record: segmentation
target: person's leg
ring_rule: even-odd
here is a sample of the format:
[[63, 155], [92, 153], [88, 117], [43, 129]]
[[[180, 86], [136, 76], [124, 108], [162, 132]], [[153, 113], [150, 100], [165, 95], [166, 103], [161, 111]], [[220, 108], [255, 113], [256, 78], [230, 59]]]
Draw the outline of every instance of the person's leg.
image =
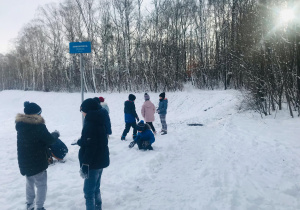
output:
[[155, 129], [152, 122], [147, 122], [147, 125], [148, 123], [150, 127], [153, 132], [156, 133]]
[[143, 146], [142, 142], [143, 143], [140, 139], [138, 142], [137, 140], [137, 144], [139, 149], [140, 150], [144, 149]]
[[136, 122], [132, 123], [131, 124], [131, 125], [133, 129], [133, 136], [136, 136], [137, 134], [137, 126]]
[[100, 189], [101, 182], [101, 178], [103, 170], [104, 169], [99, 169], [97, 175], [98, 176], [96, 180], [95, 196], [95, 209], [97, 210], [101, 210], [102, 208], [101, 190]]
[[161, 124], [162, 128], [160, 132], [164, 131], [163, 130], [163, 115], [161, 114], [159, 114]]
[[84, 180], [84, 185], [83, 189], [84, 193], [84, 196], [86, 200], [86, 210], [95, 210], [95, 196], [96, 180], [97, 182], [96, 178], [98, 177], [97, 174], [97, 170], [89, 170], [89, 176], [88, 178]]
[[166, 113], [164, 116], [164, 129], [167, 133], [167, 128], [166, 117]]
[[26, 198], [27, 208], [30, 209], [29, 207], [33, 207], [33, 203], [35, 198], [35, 191], [34, 184], [34, 180], [33, 176], [27, 177], [26, 175]]
[[36, 204], [37, 208], [43, 208], [45, 200], [46, 200], [47, 188], [47, 172], [46, 170], [36, 175], [34, 175], [35, 183], [35, 184], [37, 188], [37, 195]]
[[124, 137], [125, 138], [130, 129], [131, 125], [130, 123], [126, 123], [125, 126], [125, 128], [123, 132], [122, 137]]
[[153, 150], [153, 148], [151, 144], [147, 146], [148, 151], [149, 150]]
[[166, 115], [167, 114], [160, 114], [160, 118], [162, 126], [162, 132], [167, 132], [166, 116]]

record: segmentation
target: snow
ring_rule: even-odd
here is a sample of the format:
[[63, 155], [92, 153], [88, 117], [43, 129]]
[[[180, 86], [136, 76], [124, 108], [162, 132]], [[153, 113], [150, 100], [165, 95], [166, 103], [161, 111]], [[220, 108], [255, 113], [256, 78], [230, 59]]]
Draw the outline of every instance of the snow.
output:
[[[290, 118], [287, 110], [263, 118], [257, 113], [249, 111], [242, 112], [238, 110], [241, 100], [241, 94], [233, 90], [224, 91], [220, 90], [210, 91], [196, 90], [186, 87], [183, 92], [166, 93], [169, 103], [167, 118], [168, 134], [164, 136], [157, 135], [153, 145], [154, 151], [139, 151], [136, 147], [129, 149], [132, 131], [127, 135], [127, 141], [121, 141], [120, 137], [124, 128], [123, 105], [129, 93], [121, 93], [85, 94], [85, 98], [99, 96], [104, 96], [110, 108], [113, 134], [109, 140], [111, 165], [103, 171], [101, 186], [103, 209], [126, 210], [138, 209], [143, 210], [245, 210], [300, 210], [300, 118]], [[25, 179], [19, 172], [17, 160], [16, 135], [14, 119], [17, 113], [22, 113], [24, 100], [35, 102], [43, 108], [42, 115], [50, 132], [56, 129], [60, 131], [62, 140], [67, 144], [69, 151], [65, 163], [57, 163], [48, 167], [48, 191], [45, 209], [81, 210], [85, 208], [83, 193], [83, 180], [79, 175], [78, 146], [70, 146], [72, 142], [80, 137], [81, 128], [80, 93], [50, 93], [26, 91], [1, 91], [0, 96], [1, 100], [0, 113], [0, 132], [1, 136], [0, 159], [0, 209], [9, 209], [20, 210], [25, 208]], [[135, 93], [137, 112], [141, 118], [140, 110], [143, 103], [143, 93]], [[158, 105], [158, 93], [149, 93], [153, 104]], [[162, 128], [157, 114], [154, 125], [158, 131]], [[201, 123], [205, 126], [187, 126], [188, 123]]]

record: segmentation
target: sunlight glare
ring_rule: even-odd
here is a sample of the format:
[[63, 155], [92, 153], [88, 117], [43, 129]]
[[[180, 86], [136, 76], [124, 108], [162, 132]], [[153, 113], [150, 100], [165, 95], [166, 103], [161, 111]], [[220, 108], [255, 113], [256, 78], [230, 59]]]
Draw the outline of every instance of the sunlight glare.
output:
[[293, 20], [295, 18], [294, 11], [291, 9], [285, 9], [281, 11], [280, 14], [280, 20], [282, 23], [286, 23]]

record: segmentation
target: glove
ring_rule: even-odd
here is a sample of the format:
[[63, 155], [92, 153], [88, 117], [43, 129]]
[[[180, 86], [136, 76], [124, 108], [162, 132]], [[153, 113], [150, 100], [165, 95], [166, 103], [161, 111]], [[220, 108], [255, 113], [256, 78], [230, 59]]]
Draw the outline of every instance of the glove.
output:
[[75, 140], [70, 144], [73, 145], [78, 145], [78, 141], [80, 140]]
[[137, 122], [139, 122], [139, 118], [138, 117], [136, 118]]
[[135, 147], [133, 146], [137, 143], [134, 141], [132, 141], [129, 145], [128, 147], [130, 148]]
[[60, 135], [59, 131], [56, 130], [50, 134], [56, 139], [58, 139], [58, 138]]
[[87, 164], [82, 164], [82, 166], [80, 170], [80, 176], [84, 179], [88, 179], [89, 177], [89, 165]]

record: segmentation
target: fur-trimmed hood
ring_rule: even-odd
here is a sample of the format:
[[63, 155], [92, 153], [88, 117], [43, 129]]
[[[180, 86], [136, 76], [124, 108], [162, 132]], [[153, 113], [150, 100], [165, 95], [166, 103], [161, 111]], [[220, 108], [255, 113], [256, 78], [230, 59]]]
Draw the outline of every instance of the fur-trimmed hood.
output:
[[20, 114], [21, 113], [17, 114], [15, 122], [17, 122], [15, 123], [21, 122], [29, 124], [45, 124], [45, 121], [43, 117], [39, 115], [32, 115]]

